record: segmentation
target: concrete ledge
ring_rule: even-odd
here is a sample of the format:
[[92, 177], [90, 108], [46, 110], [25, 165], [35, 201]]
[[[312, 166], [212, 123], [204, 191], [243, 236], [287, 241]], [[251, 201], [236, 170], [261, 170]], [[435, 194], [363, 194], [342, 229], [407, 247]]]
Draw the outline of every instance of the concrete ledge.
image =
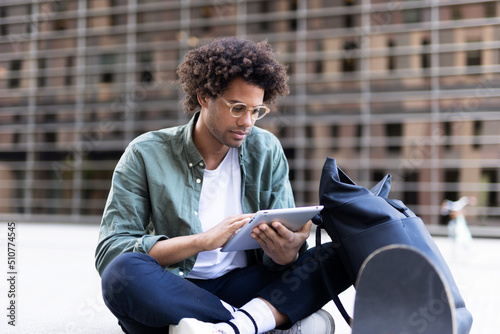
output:
[[[469, 226], [471, 233], [474, 238], [500, 238], [500, 227], [475, 226]], [[436, 236], [442, 236], [440, 237], [448, 236], [447, 226], [443, 225], [425, 225], [431, 235]]]
[[[500, 238], [500, 227], [473, 226], [469, 226], [471, 233], [474, 238], [491, 238], [495, 239]], [[430, 234], [435, 237], [448, 237], [448, 230], [446, 225], [425, 225]], [[314, 224], [311, 230], [311, 235], [315, 234], [316, 226]], [[324, 236], [327, 236], [327, 233], [323, 233]]]

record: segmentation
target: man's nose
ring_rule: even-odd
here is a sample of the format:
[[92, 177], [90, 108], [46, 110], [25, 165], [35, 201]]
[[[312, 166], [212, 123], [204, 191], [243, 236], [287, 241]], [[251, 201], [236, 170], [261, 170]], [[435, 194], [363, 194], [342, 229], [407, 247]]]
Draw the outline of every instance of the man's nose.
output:
[[249, 127], [247, 126], [252, 126], [254, 122], [254, 120], [252, 116], [253, 112], [253, 110], [247, 110], [247, 112], [238, 118], [238, 125]]

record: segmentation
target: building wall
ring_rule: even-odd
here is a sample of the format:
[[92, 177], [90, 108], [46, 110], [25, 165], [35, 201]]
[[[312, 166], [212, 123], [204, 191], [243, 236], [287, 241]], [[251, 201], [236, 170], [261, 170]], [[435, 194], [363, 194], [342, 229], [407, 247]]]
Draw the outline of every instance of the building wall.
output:
[[73, 0], [45, 1], [7, 0], [0, 3], [0, 160], [2, 164], [0, 183], [0, 219], [52, 221], [98, 222], [108, 193], [113, 168], [128, 142], [143, 132], [184, 123], [189, 117], [182, 112], [179, 89], [174, 85], [176, 68], [186, 51], [219, 36], [238, 35], [257, 40], [267, 39], [279, 53], [279, 59], [289, 67], [291, 95], [278, 102], [273, 113], [258, 123], [280, 137], [289, 160], [297, 205], [315, 204], [318, 200], [318, 183], [322, 165], [327, 156], [335, 157], [343, 169], [360, 184], [371, 186], [386, 173], [394, 175], [392, 197], [402, 199], [429, 224], [443, 223], [439, 208], [444, 199], [455, 200], [462, 196], [475, 196], [479, 204], [469, 209], [469, 223], [477, 225], [500, 225], [499, 138], [500, 66], [500, 5], [497, 1], [423, 2], [418, 1], [344, 0], [247, 1]]

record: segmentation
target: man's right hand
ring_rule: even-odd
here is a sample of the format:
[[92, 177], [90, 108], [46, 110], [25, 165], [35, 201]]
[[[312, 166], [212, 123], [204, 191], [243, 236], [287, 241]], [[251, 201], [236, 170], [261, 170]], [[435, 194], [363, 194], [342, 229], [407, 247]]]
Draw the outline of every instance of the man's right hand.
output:
[[177, 263], [203, 251], [210, 251], [223, 246], [230, 237], [250, 220], [253, 214], [243, 214], [245, 215], [231, 216], [225, 219], [209, 230], [204, 232], [192, 235], [181, 236], [159, 241], [153, 245], [148, 254], [157, 260], [161, 266], [165, 266]]
[[218, 224], [210, 229], [206, 231], [199, 234], [199, 236], [203, 245], [203, 249], [206, 251], [210, 251], [223, 246], [230, 237], [234, 234], [247, 223], [248, 223], [254, 214], [245, 214], [241, 215], [233, 216], [228, 217]]

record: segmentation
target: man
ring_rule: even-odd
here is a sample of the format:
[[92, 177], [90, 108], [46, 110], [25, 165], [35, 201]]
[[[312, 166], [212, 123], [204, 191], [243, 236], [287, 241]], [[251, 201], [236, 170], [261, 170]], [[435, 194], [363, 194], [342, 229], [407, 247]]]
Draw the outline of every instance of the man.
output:
[[[279, 222], [273, 222], [272, 228], [264, 224], [254, 229], [252, 235], [262, 247], [258, 250], [222, 253], [219, 248], [260, 209], [294, 207], [294, 200], [288, 176], [288, 165], [279, 141], [269, 132], [254, 126], [255, 122], [266, 115], [277, 98], [288, 94], [286, 69], [275, 60], [275, 56], [268, 42], [255, 42], [233, 38], [221, 38], [188, 53], [177, 71], [186, 96], [184, 105], [187, 112], [196, 112], [187, 125], [143, 134], [130, 143], [116, 167], [109, 196], [103, 216], [96, 255], [96, 267], [101, 275], [104, 300], [126, 333], [189, 333], [262, 333], [278, 327], [297, 329], [297, 333], [333, 333], [333, 318], [320, 308], [330, 299], [313, 250], [306, 251], [311, 222], [296, 232], [291, 232]], [[335, 285], [339, 293], [350, 286], [349, 280], [331, 247], [325, 244], [322, 248], [323, 260], [337, 273]]]

